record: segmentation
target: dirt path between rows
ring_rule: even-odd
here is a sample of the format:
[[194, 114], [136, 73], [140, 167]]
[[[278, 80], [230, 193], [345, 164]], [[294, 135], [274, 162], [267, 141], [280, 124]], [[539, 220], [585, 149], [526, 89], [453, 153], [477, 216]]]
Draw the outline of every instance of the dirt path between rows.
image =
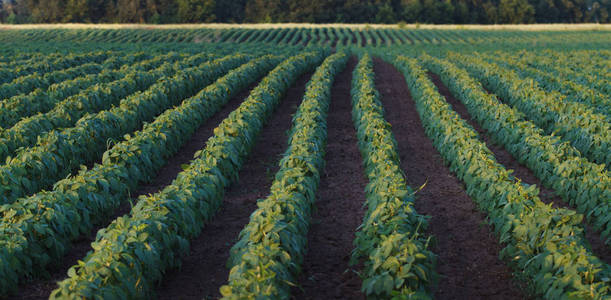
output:
[[[446, 99], [450, 103], [454, 110], [476, 130], [480, 136], [480, 138], [493, 153], [498, 162], [508, 169], [513, 169], [515, 177], [520, 179], [525, 183], [532, 185], [536, 185], [540, 190], [539, 198], [545, 203], [551, 203], [555, 207], [574, 209], [567, 204], [561, 197], [556, 194], [554, 190], [546, 187], [543, 184], [529, 168], [521, 164], [501, 145], [494, 143], [491, 138], [479, 124], [472, 119], [465, 105], [453, 96], [450, 91], [443, 83], [438, 75], [429, 72], [429, 75], [437, 87], [439, 91]], [[593, 253], [606, 263], [611, 262], [611, 253], [602, 240], [599, 233], [592, 229], [584, 220], [583, 225], [585, 232], [585, 236], [592, 248]]]
[[[170, 158], [164, 167], [157, 174], [159, 175], [152, 182], [141, 184], [138, 189], [134, 192], [131, 201], [135, 203], [139, 195], [143, 195], [159, 191], [171, 183], [178, 173], [182, 171], [181, 164], [188, 164], [193, 157], [194, 153], [204, 147], [205, 143], [212, 134], [214, 129], [227, 115], [241, 104], [258, 82], [251, 85], [230, 99], [226, 105], [217, 113], [212, 117], [206, 121], [197, 129], [193, 135], [182, 147], [177, 154]], [[111, 221], [118, 217], [129, 213], [131, 209], [131, 204], [125, 201], [113, 215], [108, 222], [93, 229], [90, 234], [74, 242], [70, 250], [64, 257], [59, 266], [55, 267], [50, 270], [51, 278], [47, 279], [38, 279], [26, 284], [19, 288], [19, 293], [12, 299], [47, 299], [51, 292], [57, 287], [56, 282], [66, 278], [68, 269], [72, 266], [76, 264], [78, 260], [83, 259], [87, 253], [91, 248], [90, 244], [94, 241], [98, 230], [107, 227]]]
[[356, 229], [362, 222], [365, 199], [364, 189], [367, 183], [361, 164], [362, 160], [358, 149], [356, 134], [351, 117], [351, 107], [350, 90], [353, 70], [357, 62], [354, 56], [348, 63], [344, 71], [338, 74], [332, 89], [327, 128], [328, 136], [325, 156], [326, 164], [318, 191], [316, 209], [312, 217], [308, 238], [307, 254], [304, 259], [302, 272], [298, 279], [298, 286], [292, 290], [294, 299], [364, 299], [360, 292], [361, 280], [350, 268], [349, 263]]
[[433, 235], [435, 241], [432, 251], [439, 256], [436, 270], [440, 276], [439, 282], [434, 294], [435, 299], [522, 299], [527, 298], [513, 280], [510, 268], [497, 257], [502, 248], [493, 233], [492, 228], [485, 222], [485, 215], [479, 212], [473, 200], [467, 195], [461, 182], [454, 176], [444, 164], [442, 159], [425, 132], [403, 76], [391, 65], [374, 57], [374, 68], [376, 76], [376, 85], [381, 94], [387, 120], [391, 123], [395, 137], [398, 143], [402, 167], [407, 176], [408, 184], [415, 189], [426, 183], [425, 187], [416, 194], [415, 208], [419, 213], [431, 216], [429, 223], [428, 233]]
[[290, 129], [292, 117], [303, 97], [306, 83], [312, 77], [310, 73], [300, 77], [297, 81], [289, 90], [262, 131], [252, 151], [239, 174], [240, 181], [233, 185], [227, 190], [220, 210], [209, 224], [205, 226], [199, 237], [191, 241], [191, 247], [190, 254], [183, 258], [182, 269], [169, 271], [156, 291], [159, 299], [215, 299], [220, 297], [219, 287], [227, 282], [229, 271], [226, 265], [230, 249], [237, 240], [239, 233], [248, 222], [250, 215], [256, 208], [256, 201], [267, 196], [275, 173], [278, 169], [277, 164], [287, 145], [287, 136], [286, 132]]

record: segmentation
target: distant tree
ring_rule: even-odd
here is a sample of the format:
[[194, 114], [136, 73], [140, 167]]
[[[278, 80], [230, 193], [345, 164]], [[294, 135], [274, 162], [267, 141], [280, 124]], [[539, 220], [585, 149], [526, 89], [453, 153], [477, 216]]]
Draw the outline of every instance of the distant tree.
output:
[[454, 23], [464, 24], [466, 23], [470, 23], [471, 19], [471, 16], [467, 2], [463, 0], [458, 0], [454, 7]]
[[598, 0], [588, 3], [588, 8], [585, 14], [584, 22], [590, 22], [609, 23], [609, 12], [611, 9], [611, 0]]
[[300, 22], [327, 23], [334, 22], [338, 16], [342, 14], [342, 7], [338, 1], [330, 0], [313, 0], [309, 1], [295, 0], [287, 0], [288, 10], [281, 20], [285, 22]]
[[441, 1], [437, 0], [424, 0], [422, 3], [422, 10], [421, 17], [422, 15], [421, 21], [428, 23], [440, 24], [445, 23], [453, 23], [453, 12], [454, 8], [450, 0], [445, 0]]
[[488, 1], [482, 4], [483, 9], [482, 22], [483, 23], [494, 24], [499, 23], [499, 16], [497, 6], [489, 1]]
[[247, 22], [304, 22], [325, 23], [332, 22], [355, 23], [395, 23], [400, 21], [434, 23], [521, 23], [542, 22], [609, 22], [611, 7], [611, 0], [309, 0], [305, 1], [299, 0], [0, 0], [0, 21], [21, 23], [26, 22], [42, 22], [46, 23], [65, 22], [174, 23], [209, 22], [213, 21], [234, 23]]
[[[25, 4], [33, 22], [38, 23], [57, 23], [61, 21], [63, 17], [65, 6], [64, 1], [58, 0], [25, 0]], [[19, 1], [16, 3], [23, 2], [24, 1]]]
[[376, 15], [375, 22], [377, 23], [390, 24], [395, 23], [397, 22], [397, 18], [394, 12], [394, 10], [388, 2], [381, 7], [379, 9]]
[[448, 24], [455, 23], [454, 17], [454, 6], [451, 0], [443, 0], [445, 1], [440, 1], [437, 3], [438, 9], [440, 15], [436, 22], [434, 23], [439, 24]]
[[281, 19], [281, 15], [287, 11], [282, 9], [281, 6], [283, 1], [279, 0], [251, 0], [247, 2], [245, 9], [245, 22], [266, 23], [277, 22]]
[[215, 11], [215, 0], [177, 0], [177, 12], [180, 22], [188, 23], [211, 22], [215, 19], [214, 11]]
[[0, 0], [0, 23], [2, 23], [6, 22], [6, 20], [10, 12], [9, 13], [6, 9], [6, 6], [4, 2], [5, 1]]
[[421, 14], [423, 10], [423, 8], [422, 4], [420, 0], [404, 0], [403, 4], [404, 6], [403, 13], [403, 17], [406, 22], [410, 23], [414, 23], [423, 21], [421, 18]]
[[147, 4], [146, 17], [148, 22], [153, 23], [159, 24], [168, 23], [175, 23], [179, 21], [177, 14], [177, 6], [175, 0], [147, 0]]
[[347, 23], [370, 23], [374, 20], [377, 13], [377, 9], [372, 1], [364, 0], [347, 0], [343, 6], [343, 10]]
[[112, 11], [107, 11], [108, 18], [113, 18], [113, 16], [117, 16], [115, 18], [116, 22], [121, 23], [144, 23], [145, 19], [145, 8], [141, 0], [117, 0]]
[[244, 18], [244, 13], [246, 5], [247, 0], [216, 0], [215, 14], [217, 22], [238, 23], [243, 22]]
[[88, 0], [67, 0], [65, 4], [62, 20], [64, 22], [91, 22], [92, 13], [90, 10], [90, 4]]
[[532, 5], [529, 4], [527, 0], [500, 0], [498, 11], [499, 21], [502, 23], [509, 23], [513, 24], [526, 23], [533, 23], [534, 19], [535, 11]]

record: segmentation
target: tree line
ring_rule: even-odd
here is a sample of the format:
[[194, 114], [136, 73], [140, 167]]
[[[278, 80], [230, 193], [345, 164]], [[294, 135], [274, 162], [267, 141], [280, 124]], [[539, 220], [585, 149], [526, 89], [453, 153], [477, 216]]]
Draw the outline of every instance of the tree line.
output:
[[290, 22], [325, 23], [381, 23], [392, 24], [397, 23], [472, 24], [521, 23], [572, 23], [591, 22], [608, 23], [610, 19], [611, 0], [308, 0], [304, 1], [300, 0], [0, 0], [0, 23], [59, 23], [70, 22], [93, 23], [206, 23], [210, 22], [229, 23], [267, 23]]

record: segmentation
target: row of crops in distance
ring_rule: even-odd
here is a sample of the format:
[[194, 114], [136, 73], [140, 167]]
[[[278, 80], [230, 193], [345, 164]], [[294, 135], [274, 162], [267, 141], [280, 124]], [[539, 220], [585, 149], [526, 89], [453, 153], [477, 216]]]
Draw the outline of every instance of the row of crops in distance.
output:
[[162, 29], [158, 30], [146, 29], [54, 29], [50, 30], [38, 29], [5, 30], [0, 33], [0, 42], [46, 42], [79, 43], [84, 42], [106, 44], [144, 43], [151, 44], [198, 44], [223, 43], [238, 44], [242, 43], [255, 44], [270, 44], [288, 46], [318, 46], [341, 47], [351, 46], [386, 47], [432, 45], [453, 45], [458, 47], [466, 45], [482, 45], [494, 43], [530, 45], [551, 44], [571, 45], [573, 43], [603, 44], [608, 43], [609, 35], [607, 31], [589, 31], [579, 32], [556, 31], [478, 30], [459, 29], [449, 30], [439, 29], [357, 28], [346, 27], [286, 28], [252, 29], [238, 28], [216, 29], [209, 28], [197, 29]]

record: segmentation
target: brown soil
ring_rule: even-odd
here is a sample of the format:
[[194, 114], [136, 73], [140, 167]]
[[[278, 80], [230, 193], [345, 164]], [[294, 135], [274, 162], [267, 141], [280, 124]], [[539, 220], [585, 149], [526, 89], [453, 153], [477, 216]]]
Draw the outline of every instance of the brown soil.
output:
[[348, 35], [351, 42], [350, 44], [355, 45], [357, 44], [357, 40], [356, 36], [352, 30], [346, 30], [345, 33], [346, 31]]
[[[205, 143], [212, 134], [215, 127], [232, 111], [237, 108], [248, 95], [251, 89], [255, 87], [257, 83], [253, 84], [229, 100], [227, 104], [217, 113], [201, 125], [176, 155], [169, 159], [165, 166], [157, 173], [159, 175], [152, 182], [145, 184], [141, 184], [138, 189], [134, 192], [131, 200], [134, 204], [139, 195], [149, 194], [159, 191], [171, 183], [178, 173], [182, 171], [181, 165], [188, 163], [193, 157], [194, 153], [204, 147]], [[113, 216], [109, 218], [109, 222], [96, 227], [92, 230], [90, 234], [79, 239], [73, 242], [72, 246], [68, 252], [63, 258], [59, 265], [50, 269], [51, 278], [47, 279], [37, 279], [20, 287], [18, 292], [13, 299], [47, 299], [50, 293], [57, 287], [56, 282], [66, 278], [68, 269], [86, 256], [87, 252], [91, 250], [90, 244], [94, 241], [98, 230], [107, 227], [111, 221], [130, 212], [132, 204], [126, 201], [114, 212]]]
[[361, 46], [364, 47], [367, 45], [367, 40], [364, 34], [361, 30], [357, 30], [359, 31], [355, 31], [355, 33], [360, 35], [361, 37]]
[[304, 259], [302, 272], [298, 279], [298, 286], [292, 290], [294, 299], [363, 299], [360, 289], [362, 282], [349, 265], [356, 229], [362, 222], [365, 199], [364, 189], [367, 183], [361, 165], [362, 159], [358, 150], [356, 134], [351, 117], [351, 103], [350, 92], [352, 73], [357, 61], [353, 56], [342, 73], [338, 74], [331, 93], [331, 101], [327, 124], [328, 136], [325, 158], [326, 164], [320, 183], [316, 205], [316, 210], [313, 214], [309, 231], [307, 253]]
[[480, 136], [480, 138], [493, 153], [498, 162], [508, 169], [513, 169], [515, 177], [519, 178], [524, 182], [528, 184], [536, 184], [540, 189], [540, 197], [543, 202], [548, 203], [553, 203], [554, 206], [564, 206], [560, 197], [556, 195], [554, 191], [541, 185], [539, 179], [526, 167], [522, 165], [508, 152], [500, 145], [494, 143], [490, 137], [486, 134], [485, 130], [472, 119], [467, 109], [460, 100], [456, 99], [451, 93], [449, 89], [444, 85], [439, 76], [433, 73], [429, 72], [429, 76], [437, 87], [441, 95], [445, 97], [447, 101], [460, 116], [463, 119], [477, 131]]
[[[522, 182], [532, 185], [536, 185], [540, 190], [539, 198], [545, 203], [552, 203], [553, 207], [573, 209], [561, 197], [556, 194], [554, 190], [544, 186], [541, 182], [529, 168], [521, 164], [501, 145], [494, 143], [490, 137], [482, 127], [472, 119], [466, 107], [462, 102], [455, 98], [441, 80], [438, 75], [429, 72], [429, 75], [437, 87], [439, 91], [458, 114], [479, 133], [480, 138], [493, 153], [498, 162], [507, 168], [514, 170], [513, 175], [522, 180]], [[585, 221], [582, 224], [585, 230], [585, 234], [586, 240], [590, 243], [593, 253], [597, 255], [600, 259], [607, 263], [611, 262], [611, 253], [602, 240], [599, 233], [592, 229]]]
[[237, 43], [242, 43], [247, 39], [248, 35], [245, 34], [245, 35], [239, 37], [239, 40], [234, 41]]
[[416, 195], [415, 209], [420, 213], [431, 216], [429, 222], [428, 233], [434, 236], [433, 252], [438, 255], [437, 271], [440, 276], [434, 295], [435, 299], [522, 299], [527, 298], [513, 280], [510, 268], [497, 257], [502, 247], [497, 241], [490, 226], [486, 222], [484, 214], [478, 211], [474, 201], [467, 195], [461, 183], [449, 170], [425, 133], [415, 106], [403, 76], [391, 65], [376, 58], [374, 62], [377, 89], [381, 92], [387, 120], [391, 123], [395, 137], [398, 143], [402, 166], [407, 176], [408, 184], [415, 189], [427, 183]]
[[404, 40], [406, 44], [410, 44], [413, 45], [414, 43], [414, 42], [411, 37], [408, 36], [407, 33], [406, 33], [402, 31], [402, 32], [399, 33], [399, 36]]
[[[289, 32], [289, 29], [286, 29], [281, 32], [279, 37], [278, 37], [277, 41], [282, 41]], [[279, 44], [281, 43], [277, 43], [275, 44]]]
[[[333, 52], [335, 52], [335, 48], [336, 48], [338, 43], [341, 43], [342, 40], [338, 37], [340, 36], [336, 36], [336, 38], [332, 40], [331, 39], [330, 45], [333, 50]], [[336, 34], [337, 34], [337, 32], [333, 32]]]
[[321, 29], [324, 36], [324, 44], [329, 46], [333, 46], [337, 39], [335, 39], [332, 41], [329, 37], [329, 36], [326, 31]]
[[214, 299], [220, 297], [219, 287], [227, 282], [229, 270], [226, 266], [230, 249], [237, 240], [239, 233], [248, 222], [250, 214], [256, 209], [256, 201], [267, 196], [274, 175], [277, 170], [277, 162], [286, 148], [287, 138], [286, 131], [290, 129], [292, 116], [296, 110], [305, 92], [305, 86], [312, 73], [303, 76], [291, 87], [267, 124], [263, 129], [248, 159], [244, 164], [239, 174], [240, 181], [232, 186], [227, 190], [220, 210], [211, 222], [205, 226], [199, 237], [191, 241], [190, 254], [182, 259], [183, 263], [181, 269], [168, 271], [156, 292], [159, 299]]
[[[291, 44], [289, 42], [289, 45], [296, 46], [300, 44], [301, 40], [301, 35], [300, 31], [297, 31], [293, 34], [296, 35], [297, 35], [297, 37], [294, 42], [295, 43]], [[291, 41], [293, 38], [294, 37], [291, 37]]]
[[305, 46], [303, 47], [307, 46], [307, 44], [309, 40], [309, 35], [306, 35], [305, 39], [301, 32], [297, 32], [299, 33], [295, 33], [299, 35], [299, 36], [294, 45], [299, 46], [297, 45]]

